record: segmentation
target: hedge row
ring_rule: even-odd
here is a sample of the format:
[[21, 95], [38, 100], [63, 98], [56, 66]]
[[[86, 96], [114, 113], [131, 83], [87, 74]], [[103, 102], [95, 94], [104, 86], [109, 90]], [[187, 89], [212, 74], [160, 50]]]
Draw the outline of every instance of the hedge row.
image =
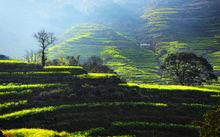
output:
[[0, 72], [24, 72], [41, 71], [46, 71], [55, 72], [68, 71], [72, 74], [74, 75], [87, 74], [87, 73], [82, 67], [78, 66], [47, 66], [43, 68], [42, 67], [42, 66], [37, 64], [24, 62], [16, 60], [0, 60]]
[[44, 69], [40, 66], [40, 65], [32, 63], [28, 63], [20, 61], [12, 60], [0, 60], [0, 72], [26, 72], [40, 70]]
[[48, 67], [44, 67], [44, 71], [51, 71], [49, 72], [54, 71], [54, 72], [61, 71], [68, 71], [72, 74], [74, 75], [87, 74], [87, 73], [82, 67], [78, 66], [46, 66]]

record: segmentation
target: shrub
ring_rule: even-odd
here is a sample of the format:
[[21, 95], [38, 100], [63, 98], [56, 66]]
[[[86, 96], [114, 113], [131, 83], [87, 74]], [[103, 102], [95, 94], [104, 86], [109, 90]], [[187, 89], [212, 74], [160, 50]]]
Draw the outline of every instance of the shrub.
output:
[[200, 126], [200, 137], [219, 137], [220, 135], [220, 106], [218, 106], [216, 110], [208, 111], [204, 116], [204, 122], [195, 122], [195, 125]]
[[86, 71], [94, 73], [114, 73], [114, 71], [109, 68], [110, 67], [104, 65], [103, 62], [103, 61], [100, 57], [96, 56], [93, 56], [89, 58], [88, 61], [82, 66], [84, 67]]

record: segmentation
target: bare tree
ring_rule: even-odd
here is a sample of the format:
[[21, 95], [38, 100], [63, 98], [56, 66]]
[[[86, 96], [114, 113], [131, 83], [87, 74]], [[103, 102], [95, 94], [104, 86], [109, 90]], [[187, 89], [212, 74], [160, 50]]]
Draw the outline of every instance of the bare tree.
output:
[[46, 54], [45, 52], [49, 45], [53, 44], [54, 43], [56, 39], [53, 33], [50, 33], [44, 30], [42, 30], [40, 31], [35, 34], [34, 35], [34, 36], [40, 44], [41, 50], [41, 62], [42, 66], [46, 66], [45, 65], [47, 59]]

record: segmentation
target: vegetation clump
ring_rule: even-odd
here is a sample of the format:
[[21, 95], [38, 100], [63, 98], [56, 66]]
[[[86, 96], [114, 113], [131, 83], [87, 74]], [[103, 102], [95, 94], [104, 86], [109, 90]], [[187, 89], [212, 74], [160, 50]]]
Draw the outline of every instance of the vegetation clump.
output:
[[202, 57], [200, 57], [193, 53], [191, 53], [179, 52], [181, 53], [169, 54], [167, 57], [161, 67], [162, 70], [164, 74], [172, 79], [175, 84], [188, 85], [201, 85], [212, 80], [217, 80], [217, 76], [214, 74], [212, 65], [204, 58]]
[[95, 73], [112, 73], [115, 72], [108, 67], [109, 66], [104, 65], [104, 63], [102, 59], [100, 57], [96, 56], [92, 56], [92, 58], [91, 56], [83, 66], [88, 72]]
[[200, 122], [198, 121], [193, 123], [196, 125], [200, 127], [200, 137], [219, 137], [220, 135], [220, 123], [219, 125], [220, 121], [220, 106], [218, 106], [215, 110], [211, 110], [207, 112], [204, 116], [204, 122]]

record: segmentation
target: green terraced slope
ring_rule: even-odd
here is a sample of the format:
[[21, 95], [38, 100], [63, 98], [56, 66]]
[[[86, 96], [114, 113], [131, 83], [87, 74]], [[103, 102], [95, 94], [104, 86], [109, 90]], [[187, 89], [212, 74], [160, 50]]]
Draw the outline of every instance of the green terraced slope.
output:
[[114, 69], [121, 77], [131, 82], [154, 82], [159, 80], [158, 69], [157, 58], [151, 50], [146, 49], [142, 49], [138, 47], [134, 40], [119, 32], [113, 30], [103, 25], [97, 24], [82, 24], [72, 28], [64, 33], [62, 37], [62, 41], [58, 44], [54, 46], [49, 49], [49, 58], [52, 59], [66, 56], [81, 55], [81, 62], [85, 62], [88, 58], [94, 55], [102, 57], [107, 65]]
[[146, 37], [148, 37], [148, 41], [154, 41], [155, 44], [151, 45], [155, 48], [156, 53], [162, 61], [167, 54], [178, 51], [189, 51], [194, 52], [208, 59], [214, 66], [215, 70], [219, 70], [220, 60], [219, 61], [220, 41], [220, 23], [219, 25], [220, 17], [220, 11], [219, 7], [220, 5], [220, 1], [216, 0], [207, 1], [205, 0], [188, 0], [184, 1], [180, 0], [173, 0], [172, 2], [160, 1], [154, 3], [157, 3], [153, 7], [148, 9], [142, 17], [146, 22], [146, 30], [147, 32]]
[[[220, 101], [220, 86], [206, 85], [198, 87], [193, 86], [142, 84], [127, 83], [120, 79], [118, 75], [114, 74], [100, 73], [92, 73], [77, 75], [73, 75], [65, 71], [72, 69], [83, 69], [78, 66], [49, 66], [44, 69], [51, 69], [55, 71], [37, 72], [32, 72], [23, 73], [19, 72], [9, 73], [8, 72], [0, 73], [0, 80], [3, 84], [0, 84], [0, 126], [3, 133], [6, 137], [85, 137], [109, 136], [138, 137], [150, 137], [154, 136], [163, 137], [199, 137], [199, 128], [191, 123], [195, 121], [201, 121], [205, 112], [214, 108]], [[119, 67], [114, 69], [120, 73], [125, 74], [125, 72], [130, 73], [134, 70], [130, 66], [138, 66], [134, 69], [147, 71], [143, 72], [135, 72], [140, 74], [149, 73], [152, 71], [150, 67], [146, 68], [139, 64], [138, 58], [146, 57], [153, 60], [152, 52], [146, 51], [141, 52], [138, 48], [132, 47], [116, 47], [108, 46], [103, 51], [103, 58], [108, 58], [110, 63], [116, 63], [113, 59], [121, 60], [120, 64], [124, 63], [126, 70], [120, 71]], [[140, 56], [134, 55], [133, 51], [140, 52]], [[113, 56], [108, 56], [108, 53], [112, 53]], [[148, 65], [154, 67], [153, 63]], [[150, 79], [150, 75], [146, 76]], [[10, 78], [3, 78], [6, 76]]]
[[[148, 4], [145, 13], [142, 17], [146, 23], [144, 28], [144, 24], [140, 24], [138, 30], [141, 30], [140, 33], [135, 34], [131, 32], [121, 33], [114, 29], [115, 27], [111, 28], [104, 25], [96, 24], [82, 24], [72, 27], [62, 35], [58, 44], [49, 49], [49, 58], [52, 59], [72, 55], [70, 56], [81, 55], [81, 62], [85, 62], [89, 57], [94, 55], [101, 56], [105, 59], [105, 63], [112, 68], [125, 79], [131, 82], [152, 83], [165, 83], [160, 78], [159, 66], [163, 61], [166, 56], [170, 53], [183, 51], [192, 52], [207, 58], [214, 67], [215, 71], [219, 74], [220, 66], [220, 59], [219, 61], [220, 53], [220, 9], [219, 11], [220, 3], [218, 0], [207, 1], [205, 0], [188, 0], [184, 1], [180, 0], [173, 0], [172, 2], [162, 1], [153, 1], [154, 4]], [[140, 44], [148, 44], [149, 46], [141, 48]]]
[[96, 55], [100, 55], [102, 48], [100, 47], [105, 46], [125, 46], [133, 45], [133, 42], [125, 37], [124, 35], [109, 28], [103, 25], [97, 24], [80, 24], [80, 25], [72, 27], [72, 28], [68, 30], [62, 35], [61, 42], [58, 44], [54, 46], [49, 49], [49, 58], [57, 58], [66, 56], [81, 55], [81, 61], [84, 61], [91, 56]]

